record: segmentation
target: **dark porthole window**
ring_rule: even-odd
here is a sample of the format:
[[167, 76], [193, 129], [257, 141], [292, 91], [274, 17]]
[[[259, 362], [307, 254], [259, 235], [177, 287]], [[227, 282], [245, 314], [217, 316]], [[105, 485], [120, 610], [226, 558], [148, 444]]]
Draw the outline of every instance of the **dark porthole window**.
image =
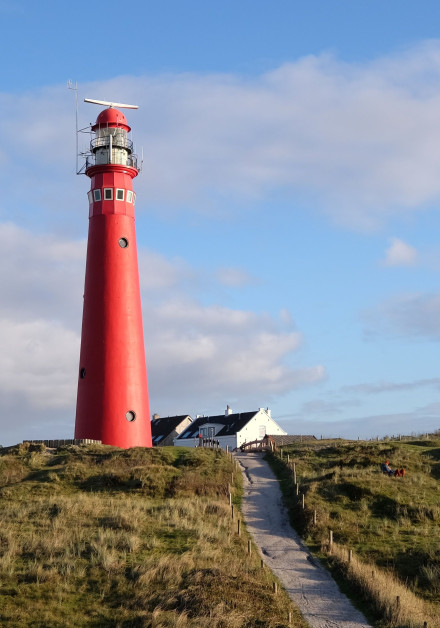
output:
[[86, 370], [83, 366], [80, 370], [80, 378], [83, 379], [85, 378], [86, 374]]
[[127, 248], [128, 246], [128, 240], [125, 238], [120, 238], [118, 242], [120, 247], [123, 248]]
[[135, 420], [136, 416], [135, 412], [131, 410], [127, 411], [125, 416], [127, 420], [127, 421], [132, 422]]

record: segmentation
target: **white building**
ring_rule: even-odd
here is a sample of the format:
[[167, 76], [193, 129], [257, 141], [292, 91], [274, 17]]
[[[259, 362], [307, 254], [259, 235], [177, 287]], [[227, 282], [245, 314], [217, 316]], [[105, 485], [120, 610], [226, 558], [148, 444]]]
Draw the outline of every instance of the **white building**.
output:
[[227, 406], [224, 415], [206, 417], [206, 416], [196, 418], [174, 441], [175, 446], [195, 447], [203, 443], [204, 438], [218, 442], [221, 448], [233, 450], [239, 447], [244, 443], [262, 439], [266, 434], [275, 435], [283, 435], [287, 434], [276, 422], [271, 416], [271, 410], [262, 408], [257, 411], [235, 413]]

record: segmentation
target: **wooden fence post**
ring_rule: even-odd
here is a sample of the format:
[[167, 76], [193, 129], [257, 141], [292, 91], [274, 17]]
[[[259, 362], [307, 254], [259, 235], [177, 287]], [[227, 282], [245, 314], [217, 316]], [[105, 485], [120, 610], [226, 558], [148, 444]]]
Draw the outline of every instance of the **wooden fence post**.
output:
[[291, 625], [292, 623], [292, 614], [290, 610], [288, 613], [288, 624]]
[[240, 537], [240, 526], [241, 522], [239, 518], [237, 521], [237, 533]]
[[315, 508], [313, 515], [313, 524], [316, 525], [317, 523], [317, 512]]
[[231, 505], [231, 518], [234, 519], [234, 505]]
[[248, 540], [248, 555], [251, 555], [252, 553], [252, 547], [251, 540]]
[[331, 553], [333, 545], [333, 531], [331, 530], [329, 530], [329, 549], [330, 553]]
[[275, 595], [276, 595], [278, 591], [278, 587], [277, 582], [274, 581], [273, 584], [273, 591]]
[[303, 492], [302, 497], [302, 508], [304, 511], [305, 507], [305, 496]]
[[232, 506], [232, 495], [230, 491], [229, 494], [229, 505]]
[[348, 551], [348, 561], [351, 562], [352, 562], [353, 552], [352, 548], [351, 550], [350, 548]]
[[264, 563], [263, 559], [260, 559], [260, 568], [263, 569], [264, 569]]

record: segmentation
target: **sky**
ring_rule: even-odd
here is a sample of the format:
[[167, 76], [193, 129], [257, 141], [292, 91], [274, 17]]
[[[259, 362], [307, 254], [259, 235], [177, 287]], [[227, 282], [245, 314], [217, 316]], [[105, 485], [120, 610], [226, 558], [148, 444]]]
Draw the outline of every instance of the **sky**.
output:
[[[88, 217], [89, 178], [76, 175], [75, 93], [66, 83], [77, 84], [79, 128], [94, 122], [101, 108], [83, 102], [84, 97], [137, 104], [140, 109], [126, 112], [138, 154], [144, 153], [143, 170], [135, 180], [137, 237], [151, 414], [223, 414], [227, 404], [237, 413], [265, 407], [288, 433], [357, 439], [429, 432], [440, 429], [440, 377], [438, 357], [440, 333], [440, 3], [433, 0], [272, 0], [133, 0], [127, 5], [113, 0], [69, 3], [52, 0], [0, 0], [1, 41], [0, 128], [0, 347], [0, 444], [5, 446], [31, 438], [72, 438], [74, 428]], [[88, 136], [80, 133], [79, 150], [87, 149]]]

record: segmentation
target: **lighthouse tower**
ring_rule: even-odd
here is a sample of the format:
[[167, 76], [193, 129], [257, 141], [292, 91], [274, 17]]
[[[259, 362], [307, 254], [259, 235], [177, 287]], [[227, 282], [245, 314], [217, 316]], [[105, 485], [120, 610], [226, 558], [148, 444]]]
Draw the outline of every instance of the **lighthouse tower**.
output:
[[[127, 135], [130, 130], [125, 115], [111, 103], [86, 100], [100, 105], [111, 105], [99, 114], [95, 124], [91, 127], [93, 134], [84, 172], [91, 179], [91, 188], [88, 193], [89, 205], [89, 226], [77, 400], [75, 438], [100, 440], [105, 444], [126, 448], [137, 446], [151, 447], [152, 443], [139, 281], [135, 227], [135, 195], [131, 182], [139, 172], [131, 141]], [[116, 105], [120, 107], [138, 108], [133, 106]]]

